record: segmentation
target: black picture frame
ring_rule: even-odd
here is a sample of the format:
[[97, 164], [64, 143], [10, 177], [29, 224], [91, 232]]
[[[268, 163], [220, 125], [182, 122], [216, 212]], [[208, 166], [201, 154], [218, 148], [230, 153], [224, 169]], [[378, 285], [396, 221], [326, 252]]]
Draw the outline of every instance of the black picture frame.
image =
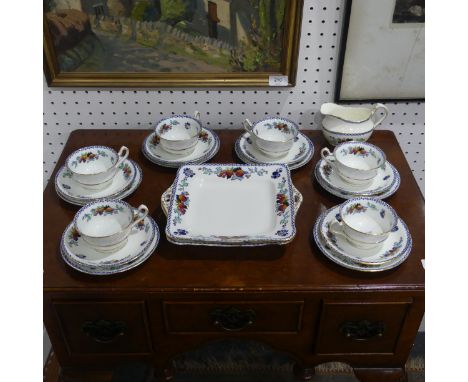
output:
[[342, 29], [341, 34], [339, 55], [338, 58], [337, 75], [335, 83], [335, 92], [334, 101], [337, 103], [349, 104], [356, 103], [370, 103], [379, 102], [383, 103], [398, 102], [396, 103], [424, 102], [426, 98], [404, 98], [368, 99], [344, 100], [340, 98], [341, 89], [343, 73], [343, 69], [347, 44], [348, 31], [350, 22], [352, 3], [353, 0], [346, 0], [345, 9], [344, 9]]

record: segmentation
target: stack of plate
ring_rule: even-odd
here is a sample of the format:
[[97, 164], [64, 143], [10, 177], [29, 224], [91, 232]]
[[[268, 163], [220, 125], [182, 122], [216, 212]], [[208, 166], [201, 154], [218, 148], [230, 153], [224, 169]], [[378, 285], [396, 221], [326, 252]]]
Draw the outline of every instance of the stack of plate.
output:
[[157, 137], [156, 132], [151, 133], [144, 141], [142, 147], [142, 151], [147, 159], [154, 163], [164, 167], [177, 168], [185, 164], [200, 164], [209, 160], [215, 156], [219, 150], [220, 146], [220, 142], [218, 136], [211, 129], [203, 128], [199, 135], [198, 142], [193, 152], [186, 156], [179, 156], [169, 153], [162, 148]]
[[331, 224], [337, 221], [339, 214], [340, 206], [336, 206], [321, 214], [316, 223], [313, 232], [314, 238], [320, 250], [332, 261], [346, 268], [366, 272], [376, 272], [388, 270], [396, 267], [406, 260], [411, 251], [412, 245], [412, 241], [411, 236], [405, 223], [399, 217], [396, 227], [382, 245], [377, 248], [369, 249], [361, 249], [351, 244], [344, 236], [333, 233], [330, 229]]
[[204, 164], [202, 165], [187, 165], [179, 168], [170, 196], [168, 190], [163, 194], [162, 201], [163, 209], [167, 214], [166, 236], [169, 241], [175, 244], [186, 245], [229, 246], [258, 246], [274, 244], [283, 245], [292, 241], [296, 233], [295, 222], [295, 214], [302, 197], [292, 184], [288, 167], [284, 164], [267, 165], [263, 164], [254, 165], [236, 164]]
[[75, 227], [73, 222], [67, 227], [62, 236], [60, 248], [63, 260], [71, 267], [81, 272], [94, 275], [109, 275], [123, 272], [132, 269], [144, 262], [154, 251], [159, 243], [160, 233], [157, 225], [151, 217], [147, 216], [143, 221], [133, 228], [128, 237], [128, 241], [123, 248], [111, 254], [100, 252], [95, 249], [82, 239]]
[[333, 166], [327, 163], [324, 159], [320, 159], [315, 168], [315, 176], [320, 185], [329, 192], [334, 195], [344, 199], [348, 199], [360, 196], [370, 196], [379, 199], [384, 199], [390, 196], [396, 192], [400, 185], [400, 176], [397, 170], [391, 163], [387, 161], [384, 166], [379, 168], [377, 175], [370, 183], [364, 186], [351, 184], [343, 180], [336, 172]]
[[272, 158], [267, 156], [257, 148], [250, 137], [250, 133], [247, 132], [241, 135], [236, 142], [235, 147], [236, 154], [243, 162], [253, 164], [270, 164], [284, 163], [288, 165], [289, 169], [296, 169], [303, 166], [309, 162], [314, 153], [314, 147], [312, 142], [306, 135], [299, 133], [294, 142], [292, 147], [286, 156], [279, 158]]
[[55, 177], [55, 188], [58, 195], [67, 202], [77, 205], [84, 205], [94, 200], [104, 198], [123, 199], [128, 196], [136, 190], [142, 181], [142, 171], [139, 165], [132, 160], [126, 159], [119, 167], [117, 172], [112, 181], [106, 188], [99, 190], [91, 190], [83, 187], [73, 179], [71, 171], [65, 165], [60, 168]]

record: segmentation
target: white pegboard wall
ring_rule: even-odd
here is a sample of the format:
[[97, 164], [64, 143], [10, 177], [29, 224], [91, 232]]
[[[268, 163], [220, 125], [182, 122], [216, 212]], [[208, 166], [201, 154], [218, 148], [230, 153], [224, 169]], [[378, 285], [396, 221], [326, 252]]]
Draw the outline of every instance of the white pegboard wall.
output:
[[[270, 115], [282, 115], [297, 122], [301, 129], [320, 129], [319, 105], [333, 100], [339, 51], [344, 0], [305, 0], [303, 17], [296, 86], [292, 88], [242, 89], [132, 90], [105, 89], [101, 90], [87, 89], [66, 89], [48, 88], [44, 81], [44, 155], [44, 187], [47, 182], [66, 141], [71, 131], [80, 128], [116, 128], [149, 128], [158, 120], [167, 115], [184, 113], [192, 114], [195, 109], [201, 112], [203, 124], [211, 128], [240, 128], [243, 120], [247, 117], [254, 120]], [[418, 184], [424, 194], [424, 102], [391, 102], [386, 104], [390, 110], [390, 115], [379, 128], [394, 130]]]

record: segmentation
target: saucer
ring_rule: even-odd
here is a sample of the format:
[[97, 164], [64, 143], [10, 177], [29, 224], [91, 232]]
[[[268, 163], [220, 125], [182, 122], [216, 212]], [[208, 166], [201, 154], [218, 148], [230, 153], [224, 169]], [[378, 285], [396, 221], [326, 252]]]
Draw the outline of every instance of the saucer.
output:
[[262, 153], [253, 143], [249, 133], [242, 134], [235, 143], [235, 151], [239, 158], [246, 163], [256, 164], [285, 163], [292, 170], [300, 167], [306, 164], [312, 158], [314, 151], [314, 147], [312, 141], [305, 135], [299, 132], [299, 133], [291, 149], [286, 156], [279, 158], [271, 158]]
[[407, 252], [411, 250], [412, 242], [411, 236], [405, 223], [399, 217], [397, 225], [382, 245], [377, 248], [369, 249], [364, 249], [358, 248], [353, 245], [342, 235], [332, 233], [329, 228], [332, 223], [336, 222], [339, 217], [339, 213], [340, 205], [330, 209], [320, 217], [320, 224], [318, 228], [320, 234], [325, 240], [328, 247], [339, 255], [350, 259], [358, 263], [370, 265], [376, 265], [385, 264], [399, 258]]
[[134, 228], [128, 237], [128, 241], [125, 246], [116, 252], [111, 254], [102, 253], [97, 251], [84, 241], [79, 235], [75, 229], [72, 222], [68, 225], [62, 236], [60, 249], [62, 257], [68, 265], [77, 270], [88, 274], [103, 275], [118, 273], [128, 270], [140, 264], [148, 258], [154, 251], [158, 244], [160, 235], [158, 227], [154, 220], [150, 217], [146, 217], [143, 222]]
[[151, 133], [144, 141], [142, 147], [142, 151], [147, 159], [154, 163], [164, 167], [177, 168], [185, 164], [200, 164], [206, 162], [216, 155], [220, 147], [219, 137], [211, 129], [203, 128], [199, 136], [198, 142], [193, 153], [183, 157], [171, 154], [164, 150], [159, 143], [158, 138], [155, 132]]
[[142, 180], [142, 171], [139, 165], [132, 160], [126, 159], [121, 165], [110, 185], [104, 189], [100, 190], [93, 190], [85, 189], [72, 178], [71, 173], [66, 166], [62, 166], [57, 173], [55, 179], [55, 188], [58, 195], [67, 202], [77, 205], [84, 205], [96, 199], [107, 198], [123, 199], [135, 191], [138, 187]]
[[320, 185], [329, 192], [336, 196], [346, 199], [349, 199], [358, 196], [370, 196], [382, 199], [387, 198], [398, 190], [400, 183], [400, 176], [397, 170], [388, 160], [383, 168], [379, 168], [377, 175], [368, 185], [355, 185], [348, 183], [341, 178], [332, 167], [325, 160], [320, 159], [315, 168], [315, 176]]
[[326, 257], [337, 264], [349, 269], [365, 272], [379, 272], [389, 270], [395, 268], [405, 261], [411, 252], [411, 243], [405, 252], [399, 257], [392, 260], [388, 261], [383, 264], [373, 265], [365, 264], [356, 262], [347, 256], [343, 256], [331, 249], [329, 242], [324, 238], [322, 236], [319, 231], [319, 227], [323, 224], [323, 218], [331, 211], [328, 210], [322, 213], [315, 223], [313, 231], [314, 240], [319, 248]]

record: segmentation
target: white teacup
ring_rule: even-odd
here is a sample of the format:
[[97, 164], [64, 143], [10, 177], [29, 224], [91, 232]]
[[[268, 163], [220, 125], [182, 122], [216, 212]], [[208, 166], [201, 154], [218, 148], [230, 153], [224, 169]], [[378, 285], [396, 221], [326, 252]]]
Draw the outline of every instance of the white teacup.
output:
[[118, 153], [112, 148], [105, 146], [87, 146], [79, 149], [70, 154], [66, 160], [66, 166], [71, 171], [73, 179], [75, 180], [85, 188], [92, 189], [101, 189], [106, 187], [111, 182], [117, 171], [119, 166], [129, 156], [129, 149], [122, 145]]
[[360, 197], [351, 199], [345, 202], [340, 206], [339, 215], [336, 222], [331, 225], [330, 229], [333, 233], [344, 235], [349, 242], [357, 247], [365, 249], [371, 249], [380, 246], [388, 237], [391, 232], [396, 228], [398, 220], [398, 216], [391, 206], [381, 200], [373, 198]]
[[127, 203], [123, 201], [115, 199], [100, 199], [83, 206], [77, 213], [74, 218], [74, 224], [82, 239], [98, 251], [107, 253], [111, 253], [120, 249], [126, 244], [128, 236], [132, 228], [144, 219], [148, 213], [148, 209], [144, 204], [135, 209]]
[[369, 183], [377, 175], [378, 169], [386, 163], [386, 159], [385, 155], [381, 149], [371, 144], [364, 142], [351, 141], [342, 143], [336, 146], [332, 154], [328, 148], [321, 149], [321, 155], [323, 159], [337, 170], [338, 175], [342, 177], [347, 182], [358, 185], [363, 185]]
[[155, 128], [156, 135], [159, 138], [161, 147], [166, 151], [171, 154], [179, 156], [186, 156], [190, 154], [194, 151], [198, 141], [199, 135], [202, 130], [202, 125], [200, 119], [200, 114], [197, 110], [193, 117], [181, 115], [166, 118], [158, 122]]
[[259, 121], [254, 124], [247, 118], [243, 123], [245, 129], [250, 135], [252, 140], [258, 149], [267, 156], [274, 158], [279, 158], [285, 156], [291, 148], [299, 132], [299, 128], [294, 122], [281, 118], [276, 118], [272, 117]]

